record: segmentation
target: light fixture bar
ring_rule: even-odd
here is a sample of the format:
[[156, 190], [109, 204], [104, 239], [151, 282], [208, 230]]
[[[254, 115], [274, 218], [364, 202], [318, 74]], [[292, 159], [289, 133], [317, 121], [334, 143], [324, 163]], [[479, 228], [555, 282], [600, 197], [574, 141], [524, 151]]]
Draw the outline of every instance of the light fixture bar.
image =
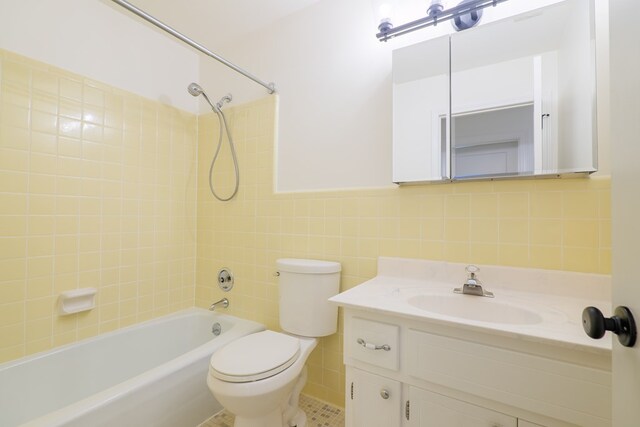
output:
[[402, 35], [424, 28], [437, 25], [442, 22], [486, 8], [491, 6], [495, 6], [500, 3], [508, 0], [476, 0], [460, 4], [443, 11], [432, 16], [427, 16], [387, 30], [378, 32], [375, 36], [381, 41], [387, 41], [392, 38]]

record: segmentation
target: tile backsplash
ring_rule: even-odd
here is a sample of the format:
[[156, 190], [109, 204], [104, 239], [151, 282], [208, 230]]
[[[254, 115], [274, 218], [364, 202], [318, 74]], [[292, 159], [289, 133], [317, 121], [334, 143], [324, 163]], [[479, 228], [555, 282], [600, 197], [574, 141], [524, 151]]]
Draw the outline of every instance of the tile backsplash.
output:
[[[196, 197], [195, 189], [197, 124], [196, 116], [0, 49], [0, 362], [65, 344], [193, 305], [194, 295]], [[97, 308], [90, 312], [64, 317], [57, 316], [57, 297], [63, 291], [83, 287], [98, 287]]]
[[[228, 267], [234, 272], [236, 285], [229, 295], [231, 313], [265, 323], [269, 328], [278, 329], [278, 295], [275, 260], [281, 257], [313, 258], [340, 261], [343, 267], [341, 288], [346, 290], [376, 275], [377, 256], [385, 256], [598, 273], [610, 274], [610, 178], [490, 181], [375, 189], [277, 194], [273, 190], [273, 165], [277, 122], [277, 97], [271, 97], [250, 104], [226, 109], [238, 149], [241, 174], [240, 190], [236, 199], [229, 203], [217, 203], [210, 194], [207, 183], [209, 166], [217, 140], [217, 120], [213, 114], [199, 116], [198, 237], [196, 287], [196, 305], [204, 307], [223, 295], [216, 285], [215, 276], [218, 269]], [[322, 340], [309, 359], [309, 377], [306, 393], [339, 405], [344, 405], [344, 371], [342, 363], [342, 332]], [[233, 190], [233, 172], [228, 150], [226, 146], [214, 172], [214, 185], [225, 195]]]

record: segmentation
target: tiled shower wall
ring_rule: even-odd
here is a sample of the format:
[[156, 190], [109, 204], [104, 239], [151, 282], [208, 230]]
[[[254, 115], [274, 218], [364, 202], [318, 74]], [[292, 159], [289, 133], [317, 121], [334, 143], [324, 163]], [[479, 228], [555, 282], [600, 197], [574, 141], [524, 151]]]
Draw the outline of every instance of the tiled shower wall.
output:
[[[197, 126], [196, 116], [0, 49], [0, 362], [47, 349], [193, 305], [194, 297], [196, 197], [195, 190]], [[57, 316], [57, 297], [61, 292], [79, 287], [98, 287], [97, 310], [64, 317]]]
[[[236, 287], [227, 295], [230, 300], [229, 312], [265, 323], [269, 328], [278, 329], [278, 296], [275, 260], [281, 257], [298, 257], [333, 260], [342, 262], [342, 290], [348, 289], [374, 276], [377, 256], [390, 256], [601, 273], [610, 273], [610, 178], [532, 180], [458, 183], [380, 189], [274, 194], [273, 181], [277, 97], [270, 97], [250, 104], [226, 109], [238, 149], [241, 173], [240, 192], [231, 203], [217, 203], [209, 193], [207, 175], [217, 136], [217, 121], [212, 113], [199, 118], [198, 232], [196, 304], [203, 307], [224, 296], [216, 285], [215, 274], [222, 267], [229, 267], [235, 275]], [[307, 393], [340, 406], [344, 405], [344, 371], [342, 361], [342, 328], [337, 334], [323, 339], [310, 357]], [[228, 150], [225, 146], [214, 174], [215, 185], [224, 196], [232, 191], [233, 175]], [[332, 165], [317, 165], [328, 169]]]

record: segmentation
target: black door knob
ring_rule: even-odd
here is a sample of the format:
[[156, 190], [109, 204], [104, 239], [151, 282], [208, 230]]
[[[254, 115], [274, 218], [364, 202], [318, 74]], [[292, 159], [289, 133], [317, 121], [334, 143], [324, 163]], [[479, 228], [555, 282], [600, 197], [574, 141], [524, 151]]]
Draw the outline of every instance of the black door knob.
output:
[[624, 346], [629, 347], [633, 347], [636, 341], [637, 332], [635, 322], [632, 314], [628, 307], [620, 306], [615, 309], [614, 314], [611, 318], [606, 318], [598, 308], [590, 306], [584, 309], [582, 315], [582, 319], [583, 327], [588, 336], [595, 339], [599, 339], [603, 337], [606, 331], [611, 331], [617, 335], [620, 343]]

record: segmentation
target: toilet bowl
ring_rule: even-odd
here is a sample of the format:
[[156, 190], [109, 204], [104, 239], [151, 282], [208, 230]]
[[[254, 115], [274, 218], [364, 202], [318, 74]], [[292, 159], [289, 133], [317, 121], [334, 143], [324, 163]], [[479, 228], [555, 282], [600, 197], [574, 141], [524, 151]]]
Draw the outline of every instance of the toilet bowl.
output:
[[228, 344], [212, 355], [207, 380], [208, 387], [220, 404], [235, 415], [234, 427], [306, 427], [306, 416], [298, 406], [299, 395], [306, 382], [306, 361], [317, 344], [317, 337], [331, 335], [337, 331], [337, 308], [328, 303], [328, 298], [339, 292], [340, 264], [335, 262], [293, 259], [282, 259], [277, 261], [279, 276], [280, 300], [280, 324], [285, 332], [264, 331], [245, 336]]
[[[303, 427], [305, 415], [298, 408], [298, 396], [306, 380], [305, 363], [312, 350], [316, 347], [317, 339], [313, 338], [297, 337], [271, 331], [262, 331], [235, 341], [212, 355], [207, 383], [215, 398], [230, 412], [236, 415], [234, 427], [288, 427], [292, 426]], [[244, 364], [248, 348], [252, 351], [250, 355], [261, 362]], [[274, 351], [283, 341], [287, 341], [282, 352]], [[267, 363], [259, 356], [269, 352]]]

